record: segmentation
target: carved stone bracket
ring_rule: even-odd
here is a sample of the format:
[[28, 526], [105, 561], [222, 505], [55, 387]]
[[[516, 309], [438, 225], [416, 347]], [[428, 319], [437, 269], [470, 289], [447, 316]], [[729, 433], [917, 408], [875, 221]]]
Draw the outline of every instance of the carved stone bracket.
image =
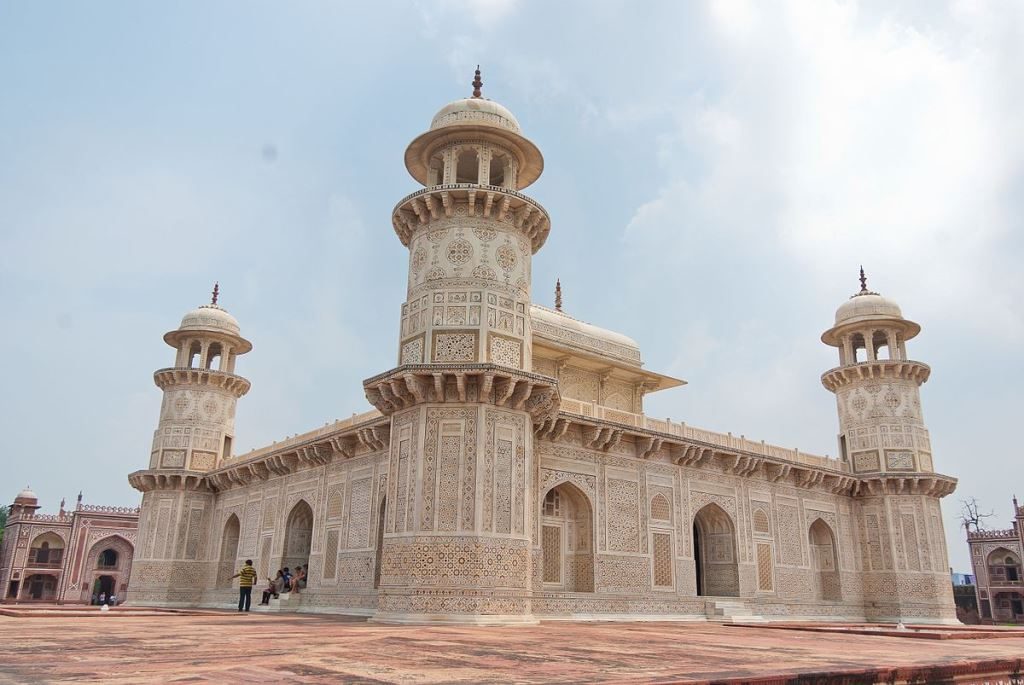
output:
[[188, 368], [165, 368], [154, 372], [154, 382], [162, 390], [181, 385], [208, 385], [226, 390], [238, 398], [246, 394], [251, 386], [248, 380], [235, 374], [208, 369]]
[[157, 490], [206, 491], [211, 490], [205, 474], [180, 470], [173, 471], [161, 470], [141, 470], [132, 473], [128, 477], [129, 482], [133, 487], [141, 492], [147, 492]]
[[941, 498], [951, 494], [955, 489], [957, 480], [948, 476], [934, 475], [925, 476], [909, 475], [896, 476], [890, 475], [885, 476], [857, 479], [852, 493], [856, 496], [866, 497], [884, 495], [922, 495]]
[[560, 399], [556, 379], [494, 364], [417, 364], [401, 366], [363, 382], [367, 399], [386, 417], [397, 411], [423, 403], [484, 403], [530, 412], [535, 425], [544, 425], [557, 415]]
[[834, 392], [840, 388], [857, 381], [868, 379], [898, 379], [911, 380], [920, 385], [927, 381], [930, 375], [930, 367], [924, 363], [908, 360], [874, 360], [851, 365], [834, 368], [824, 373], [821, 378], [822, 384], [829, 390]]

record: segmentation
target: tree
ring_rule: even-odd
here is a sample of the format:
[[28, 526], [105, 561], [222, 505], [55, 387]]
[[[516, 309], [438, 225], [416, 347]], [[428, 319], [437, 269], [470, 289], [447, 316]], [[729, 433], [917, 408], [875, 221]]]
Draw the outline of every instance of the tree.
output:
[[0, 543], [2, 543], [3, 538], [9, 510], [9, 505], [0, 506]]
[[960, 500], [961, 504], [960, 520], [967, 532], [970, 532], [972, 525], [976, 532], [981, 530], [984, 519], [994, 516], [994, 512], [990, 511], [986, 513], [981, 512], [976, 498], [972, 497]]

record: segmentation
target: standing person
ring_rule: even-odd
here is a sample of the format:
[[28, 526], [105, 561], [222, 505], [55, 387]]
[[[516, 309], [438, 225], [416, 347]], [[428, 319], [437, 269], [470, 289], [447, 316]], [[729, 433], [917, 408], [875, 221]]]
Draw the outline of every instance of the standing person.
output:
[[240, 571], [230, 578], [239, 578], [239, 594], [238, 611], [243, 612], [243, 606], [245, 612], [250, 612], [251, 596], [251, 591], [257, 577], [256, 571], [252, 565], [252, 559], [247, 559]]

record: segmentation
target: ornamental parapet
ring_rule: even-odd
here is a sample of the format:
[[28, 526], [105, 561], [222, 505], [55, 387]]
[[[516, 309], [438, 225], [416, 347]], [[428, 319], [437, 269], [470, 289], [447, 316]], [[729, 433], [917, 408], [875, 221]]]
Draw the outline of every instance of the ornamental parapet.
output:
[[572, 426], [579, 429], [584, 447], [607, 452], [618, 445], [625, 436], [630, 436], [635, 444], [636, 458], [645, 460], [660, 456], [678, 466], [700, 468], [716, 468], [726, 473], [748, 478], [761, 477], [772, 483], [786, 482], [804, 489], [820, 489], [835, 494], [851, 496], [869, 496], [881, 494], [917, 494], [941, 497], [948, 495], [955, 489], [956, 479], [936, 474], [904, 476], [887, 476], [864, 479], [851, 474], [846, 463], [822, 457], [811, 459], [797, 451], [776, 453], [766, 445], [749, 441], [743, 438], [723, 440], [721, 434], [703, 430], [711, 441], [682, 435], [681, 425], [658, 421], [659, 428], [674, 428], [675, 432], [653, 429], [644, 423], [624, 423], [608, 418], [575, 414], [563, 408], [558, 414], [537, 426], [534, 432], [539, 439], [558, 442]]
[[370, 411], [294, 437], [254, 451], [237, 459], [226, 462], [219, 468], [205, 475], [209, 483], [216, 492], [268, 480], [273, 477], [287, 475], [297, 471], [328, 464], [338, 459], [350, 459], [358, 452], [379, 452], [387, 448], [390, 438], [390, 420], [375, 411]]
[[447, 184], [424, 188], [409, 195], [399, 202], [393, 211], [393, 227], [404, 246], [408, 246], [415, 231], [433, 220], [454, 215], [456, 205], [465, 204], [470, 214], [503, 220], [511, 215], [513, 225], [531, 240], [532, 253], [536, 253], [543, 245], [550, 231], [551, 222], [546, 210], [536, 201], [524, 194], [509, 188], [497, 186], [473, 184]]
[[159, 490], [207, 492], [211, 490], [205, 474], [184, 470], [147, 470], [135, 471], [128, 476], [129, 483], [137, 490], [144, 493]]
[[70, 522], [71, 516], [70, 512], [65, 512], [62, 514], [40, 514], [32, 512], [19, 510], [14, 510], [9, 515], [9, 522], [19, 521], [24, 522], [41, 522], [52, 523], [50, 522], [65, 523]]
[[108, 506], [104, 505], [78, 505], [75, 511], [78, 512], [104, 514], [131, 515], [138, 515], [140, 511], [139, 507]]
[[990, 530], [968, 531], [967, 536], [969, 540], [975, 541], [998, 540], [1016, 540], [1019, 536], [1016, 529], [1004, 529], [1002, 530]]
[[246, 394], [252, 386], [248, 380], [235, 374], [209, 369], [182, 367], [174, 367], [157, 370], [154, 374], [154, 382], [162, 390], [166, 390], [175, 386], [184, 385], [207, 385], [225, 390], [239, 398]]
[[467, 363], [463, 364], [409, 364], [401, 366], [364, 381], [365, 396], [384, 416], [389, 416], [396, 411], [424, 403], [485, 403], [500, 407], [528, 411], [535, 425], [549, 420], [557, 414], [560, 402], [557, 380], [551, 377], [488, 363]]
[[834, 392], [838, 389], [858, 381], [865, 380], [900, 379], [913, 381], [919, 385], [927, 381], [930, 375], [930, 368], [927, 364], [910, 360], [874, 360], [834, 368], [822, 374], [821, 381], [825, 388]]

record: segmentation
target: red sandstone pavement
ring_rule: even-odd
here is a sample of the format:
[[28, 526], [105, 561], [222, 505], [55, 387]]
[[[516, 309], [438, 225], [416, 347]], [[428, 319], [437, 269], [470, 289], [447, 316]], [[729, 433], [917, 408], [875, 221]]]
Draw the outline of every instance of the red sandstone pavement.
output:
[[874, 680], [865, 669], [953, 664], [976, 660], [1024, 658], [1024, 637], [963, 640], [922, 640], [893, 637], [685, 623], [551, 623], [525, 628], [412, 627], [375, 625], [334, 616], [283, 614], [194, 613], [154, 616], [115, 612], [90, 616], [39, 616], [31, 618], [0, 617], [0, 683], [98, 682], [103, 683], [547, 683], [722, 682], [746, 682], [764, 675], [802, 675], [801, 683], [836, 682], [823, 674], [861, 671], [860, 683]]

